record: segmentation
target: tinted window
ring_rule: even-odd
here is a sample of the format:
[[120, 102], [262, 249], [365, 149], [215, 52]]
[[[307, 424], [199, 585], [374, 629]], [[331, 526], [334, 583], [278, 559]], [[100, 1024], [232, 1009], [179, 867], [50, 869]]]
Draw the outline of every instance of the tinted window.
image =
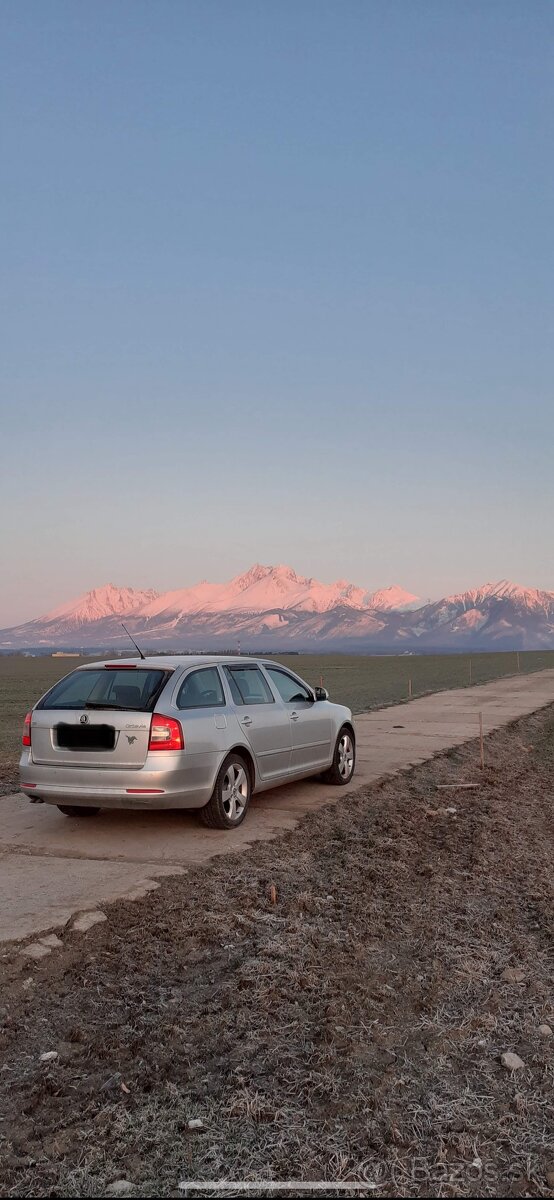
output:
[[267, 666], [266, 670], [282, 699], [287, 703], [298, 703], [304, 701], [313, 701], [313, 695], [302, 684], [287, 673], [273, 667]]
[[76, 671], [55, 685], [38, 706], [43, 709], [78, 709], [88, 706], [94, 707], [118, 708], [134, 711], [151, 711], [169, 674], [161, 670], [135, 669], [113, 669], [98, 668]]
[[225, 704], [225, 700], [218, 670], [214, 667], [199, 669], [188, 674], [179, 691], [177, 698], [177, 708], [195, 708], [219, 706]]
[[237, 705], [248, 705], [274, 703], [274, 699], [268, 686], [260, 670], [256, 667], [224, 667], [230, 685], [233, 699]]

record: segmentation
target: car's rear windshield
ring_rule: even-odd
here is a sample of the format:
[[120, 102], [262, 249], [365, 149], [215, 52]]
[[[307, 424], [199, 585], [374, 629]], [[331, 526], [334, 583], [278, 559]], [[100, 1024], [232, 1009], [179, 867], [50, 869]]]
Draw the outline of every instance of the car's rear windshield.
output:
[[56, 684], [37, 706], [42, 709], [81, 709], [86, 707], [104, 709], [122, 709], [128, 711], [152, 711], [158, 697], [171, 672], [158, 669], [136, 668], [107, 669], [99, 667], [74, 672]]

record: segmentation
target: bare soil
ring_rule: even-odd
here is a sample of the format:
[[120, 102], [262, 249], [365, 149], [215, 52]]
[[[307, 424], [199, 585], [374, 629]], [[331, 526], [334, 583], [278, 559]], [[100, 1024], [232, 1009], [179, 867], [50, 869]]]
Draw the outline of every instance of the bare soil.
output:
[[[0, 1187], [2, 1196], [99, 1196], [113, 1180], [129, 1179], [139, 1195], [172, 1195], [181, 1180], [327, 1180], [329, 1197], [336, 1182], [370, 1181], [377, 1196], [554, 1196], [554, 1047], [554, 1039], [540, 1035], [539, 1025], [554, 1025], [553, 855], [554, 809], [554, 710], [550, 707], [487, 738], [487, 767], [481, 779], [472, 743], [307, 817], [297, 831], [166, 882], [143, 901], [112, 905], [106, 922], [85, 935], [63, 932], [63, 947], [35, 966], [23, 961], [14, 946], [3, 956], [0, 992]], [[500, 1063], [506, 1050], [520, 1055], [524, 1065], [513, 1073]], [[479, 782], [477, 789], [441, 790], [437, 784]], [[43, 1065], [39, 1055], [54, 1049], [59, 1058]], [[189, 1131], [188, 1121], [199, 1117], [204, 1129]]]

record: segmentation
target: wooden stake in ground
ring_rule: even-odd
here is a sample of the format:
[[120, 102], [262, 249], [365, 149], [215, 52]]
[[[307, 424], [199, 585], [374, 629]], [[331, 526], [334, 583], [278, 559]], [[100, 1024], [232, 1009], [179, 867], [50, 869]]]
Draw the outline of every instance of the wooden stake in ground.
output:
[[408, 681], [408, 697], [411, 701], [412, 697], [412, 681], [411, 676]]
[[270, 901], [272, 905], [275, 905], [277, 901], [277, 892], [276, 887], [273, 883], [270, 888]]
[[469, 663], [469, 684], [472, 685], [472, 662], [470, 658]]
[[457, 783], [437, 784], [435, 785], [437, 790], [461, 790], [476, 789], [481, 786], [478, 782], [473, 783]]
[[483, 726], [483, 716], [482, 712], [479, 712], [479, 720], [480, 742], [480, 765], [482, 770], [484, 770], [485, 763], [484, 758], [484, 749]]

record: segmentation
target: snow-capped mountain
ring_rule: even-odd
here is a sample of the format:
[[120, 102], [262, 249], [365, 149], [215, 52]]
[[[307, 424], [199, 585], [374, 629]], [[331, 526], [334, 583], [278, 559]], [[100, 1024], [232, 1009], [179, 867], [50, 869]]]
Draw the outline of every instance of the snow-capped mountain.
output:
[[[18, 627], [15, 631], [24, 645], [57, 644], [59, 640], [69, 637], [75, 638], [79, 633], [86, 638], [89, 630], [96, 628], [99, 624], [114, 619], [118, 620], [135, 614], [140, 611], [158, 595], [154, 589], [141, 590], [108, 584], [91, 591], [50, 611], [42, 616]], [[0, 631], [0, 646], [3, 646], [3, 633], [8, 631]]]
[[523, 587], [505, 579], [495, 583], [488, 583], [477, 589], [473, 589], [461, 594], [449, 597], [443, 602], [449, 604], [478, 606], [491, 600], [507, 600], [521, 606], [527, 610], [548, 611], [551, 604], [554, 593], [537, 589]]
[[366, 595], [365, 606], [374, 610], [383, 612], [390, 611], [408, 611], [421, 607], [421, 599], [401, 587], [394, 585]]
[[141, 610], [149, 603], [153, 601], [158, 594], [154, 589], [139, 590], [128, 587], [117, 587], [111, 583], [102, 587], [94, 589], [75, 600], [69, 602], [51, 611], [39, 619], [45, 623], [65, 623], [68, 628], [77, 628], [90, 622], [107, 618], [111, 616], [124, 615]]
[[428, 605], [414, 613], [410, 628], [405, 635], [415, 637], [418, 641], [431, 647], [478, 644], [510, 648], [554, 648], [554, 592], [522, 587], [506, 579], [448, 597]]
[[417, 597], [396, 586], [373, 594], [344, 580], [325, 585], [316, 579], [300, 576], [287, 565], [267, 566], [256, 564], [250, 570], [223, 584], [212, 584], [205, 581], [192, 587], [163, 594], [142, 610], [146, 618], [162, 617], [169, 619], [177, 619], [194, 613], [257, 612], [294, 609], [307, 612], [324, 612], [341, 605], [362, 608], [401, 609], [417, 602]]
[[342, 579], [330, 584], [299, 575], [286, 565], [270, 566], [255, 564], [251, 569], [222, 584], [205, 581], [193, 586], [161, 593], [106, 584], [26, 624], [0, 631], [0, 650], [47, 646], [113, 648], [126, 645], [121, 619], [146, 648], [182, 649], [233, 649], [239, 640], [243, 648], [348, 649], [358, 650], [431, 649], [554, 648], [554, 593], [525, 587], [503, 580], [424, 604], [411, 593], [395, 585], [373, 592]]

